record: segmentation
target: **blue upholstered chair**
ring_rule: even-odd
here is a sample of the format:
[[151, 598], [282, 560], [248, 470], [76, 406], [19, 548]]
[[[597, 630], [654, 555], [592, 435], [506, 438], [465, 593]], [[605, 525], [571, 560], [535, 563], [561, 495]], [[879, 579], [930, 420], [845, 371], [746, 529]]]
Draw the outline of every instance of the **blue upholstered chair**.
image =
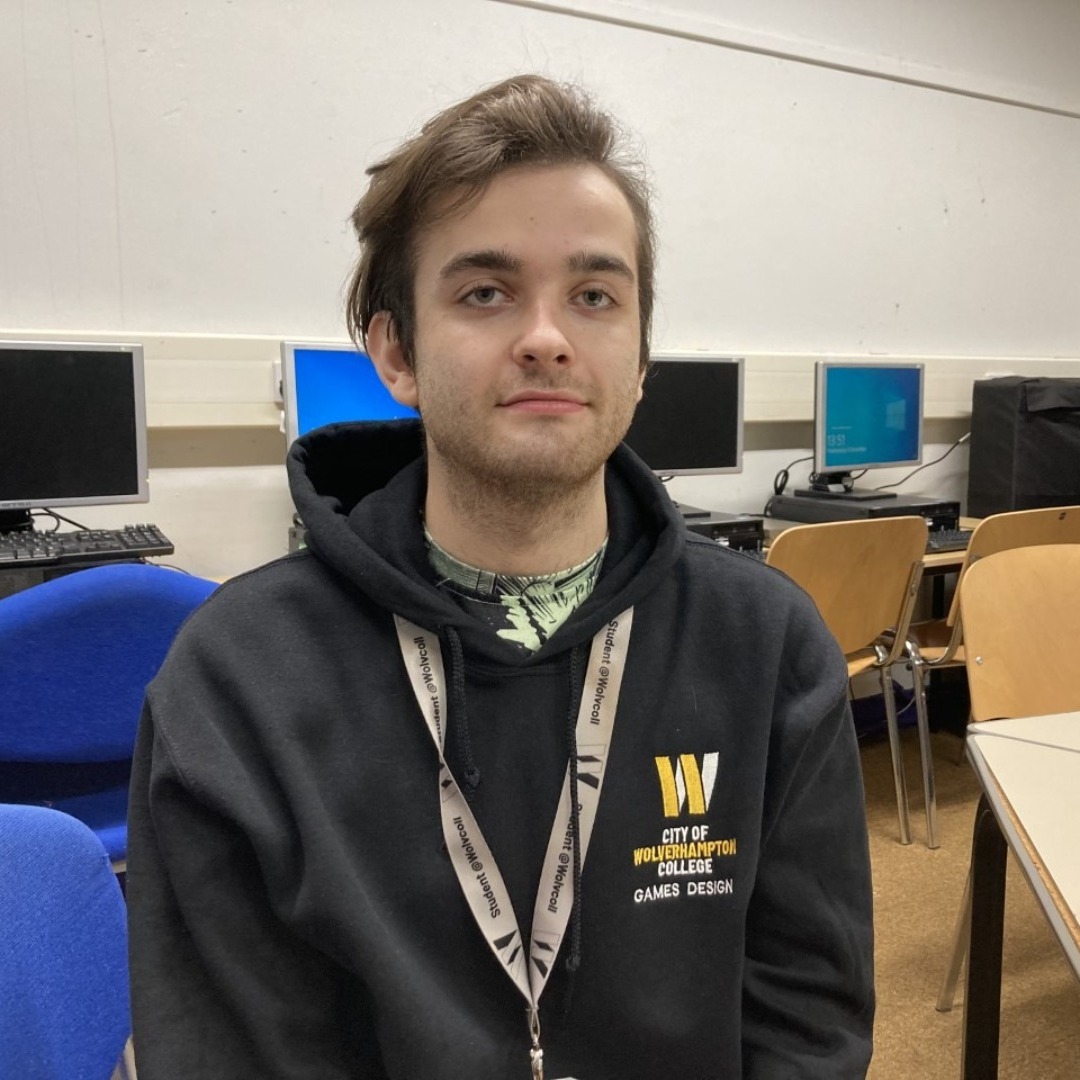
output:
[[125, 903], [105, 849], [90, 829], [68, 815], [41, 807], [0, 804], [0, 1001], [0, 1075], [19, 1080], [107, 1080], [119, 1065], [120, 1076], [129, 1076], [125, 1048], [130, 1032]]
[[181, 622], [216, 588], [212, 582], [159, 566], [121, 563], [62, 576], [0, 600], [0, 801], [51, 806], [77, 817], [93, 829], [119, 870], [126, 856], [127, 789], [137, 725], [146, 686], [156, 673]]

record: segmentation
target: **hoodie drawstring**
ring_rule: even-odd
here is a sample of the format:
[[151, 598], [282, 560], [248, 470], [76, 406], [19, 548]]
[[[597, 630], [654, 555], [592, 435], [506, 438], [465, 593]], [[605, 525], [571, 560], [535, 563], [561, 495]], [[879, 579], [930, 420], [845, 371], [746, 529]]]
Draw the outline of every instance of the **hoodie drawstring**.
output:
[[463, 653], [459, 635], [453, 626], [446, 626], [446, 636], [451, 654], [450, 672], [451, 710], [450, 719], [455, 735], [459, 759], [462, 763], [465, 798], [471, 802], [480, 783], [480, 770], [473, 755], [468, 724]]

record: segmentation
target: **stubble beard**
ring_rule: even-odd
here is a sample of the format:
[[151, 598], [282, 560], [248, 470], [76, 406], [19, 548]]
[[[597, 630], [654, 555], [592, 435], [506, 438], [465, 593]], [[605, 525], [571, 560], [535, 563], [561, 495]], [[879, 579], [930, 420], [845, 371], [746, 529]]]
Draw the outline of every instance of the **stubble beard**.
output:
[[600, 425], [595, 426], [584, 438], [575, 443], [559, 435], [560, 418], [536, 418], [538, 430], [509, 447], [480, 443], [468, 433], [466, 417], [438, 417], [448, 422], [425, 425], [429, 454], [436, 457], [454, 503], [475, 521], [493, 520], [505, 527], [508, 515], [534, 524], [539, 520], [549, 520], [553, 529], [576, 517], [593, 495], [606, 462], [630, 426], [637, 396], [628, 392]]

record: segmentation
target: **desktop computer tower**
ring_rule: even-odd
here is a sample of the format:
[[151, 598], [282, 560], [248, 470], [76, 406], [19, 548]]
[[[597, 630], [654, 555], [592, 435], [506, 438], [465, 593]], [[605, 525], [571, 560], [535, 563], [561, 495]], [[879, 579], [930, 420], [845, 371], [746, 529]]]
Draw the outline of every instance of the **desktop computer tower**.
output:
[[703, 516], [685, 518], [686, 525], [689, 530], [710, 539], [723, 546], [727, 546], [737, 550], [762, 551], [765, 536], [763, 519], [754, 515], [721, 513], [717, 512]]
[[1080, 378], [1029, 378], [1010, 376], [974, 382], [973, 393], [967, 509], [968, 514], [978, 518], [1005, 511], [1080, 504]]
[[913, 515], [925, 517], [930, 529], [953, 529], [958, 527], [960, 512], [959, 501], [938, 499], [931, 496], [898, 494], [891, 498], [848, 500], [843, 498], [817, 497], [798, 495], [776, 495], [770, 501], [769, 514], [774, 518], [803, 523], [815, 523]]

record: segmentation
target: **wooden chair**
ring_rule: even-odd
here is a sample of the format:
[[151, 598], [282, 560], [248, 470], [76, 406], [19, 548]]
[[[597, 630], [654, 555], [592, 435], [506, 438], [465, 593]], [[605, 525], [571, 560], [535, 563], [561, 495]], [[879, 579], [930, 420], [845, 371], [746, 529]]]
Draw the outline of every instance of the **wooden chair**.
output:
[[[876, 667], [879, 673], [884, 699], [896, 794], [901, 844], [910, 844], [910, 824], [891, 673], [892, 666], [904, 657], [906, 634], [920, 580], [927, 535], [924, 519], [908, 516], [799, 526], [786, 530], [771, 543], [766, 562], [785, 573], [808, 592], [847, 659], [848, 678]], [[920, 714], [919, 733], [925, 759], [929, 749], [924, 715]]]
[[[1074, 676], [1076, 649], [1080, 636], [1080, 543], [1043, 545], [1005, 550], [984, 558], [970, 569], [959, 586], [961, 611], [964, 627], [972, 721], [978, 722], [995, 719], [1046, 715], [1080, 709], [1080, 682]], [[951, 1009], [970, 933], [971, 895], [969, 875], [955, 932], [950, 963], [936, 1006], [940, 1012]]]
[[[926, 676], [929, 671], [965, 665], [964, 635], [959, 603], [960, 586], [969, 568], [979, 560], [995, 553], [1015, 548], [1047, 544], [1080, 543], [1080, 505], [1011, 512], [992, 516], [982, 520], [973, 532], [947, 617], [912, 623], [910, 628], [907, 654], [913, 674], [918, 708], [926, 714]], [[930, 848], [937, 848], [936, 801], [932, 759], [928, 757], [923, 766], [930, 769], [930, 779], [927, 787], [927, 843]]]

